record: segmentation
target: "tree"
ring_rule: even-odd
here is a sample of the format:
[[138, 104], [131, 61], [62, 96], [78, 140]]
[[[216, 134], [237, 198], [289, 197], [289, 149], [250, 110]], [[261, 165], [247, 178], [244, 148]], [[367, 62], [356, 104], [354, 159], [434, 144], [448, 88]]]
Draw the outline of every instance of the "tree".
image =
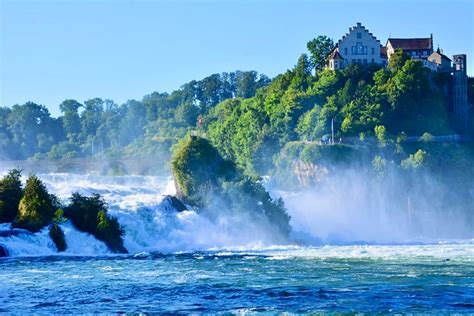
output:
[[305, 91], [309, 87], [312, 82], [311, 65], [306, 54], [302, 54], [299, 58], [296, 66], [293, 71], [294, 75], [291, 81], [291, 87], [299, 91]]
[[326, 60], [329, 54], [334, 47], [334, 43], [332, 39], [331, 39], [326, 36], [318, 36], [307, 43], [307, 48], [310, 53], [310, 57], [311, 65], [318, 71], [322, 70], [326, 64]]
[[57, 198], [47, 192], [45, 185], [34, 175], [27, 178], [24, 194], [19, 204], [19, 211], [18, 216], [12, 226], [26, 229], [32, 232], [37, 232], [52, 222], [54, 214], [58, 206]]
[[317, 139], [316, 130], [321, 110], [321, 106], [315, 105], [315, 107], [309, 111], [304, 114], [300, 119], [296, 130], [302, 139], [308, 140], [312, 141]]
[[93, 235], [98, 239], [104, 241], [111, 251], [117, 253], [127, 253], [127, 251], [124, 247], [122, 237], [124, 232], [115, 218], [108, 215], [106, 203], [100, 195], [95, 194], [90, 197], [83, 196], [78, 193], [74, 193], [70, 199], [71, 203], [65, 208], [65, 216], [71, 220], [75, 227], [81, 231], [89, 233]]
[[62, 118], [62, 122], [66, 133], [69, 140], [73, 142], [77, 141], [77, 137], [80, 132], [81, 128], [81, 124], [80, 117], [78, 111], [83, 105], [76, 101], [77, 100], [67, 99], [60, 104], [60, 109], [63, 114]]
[[416, 152], [417, 153], [412, 154], [406, 159], [402, 161], [401, 162], [401, 167], [404, 169], [418, 169], [424, 166], [426, 163], [427, 152], [420, 149]]
[[81, 114], [81, 129], [82, 139], [85, 140], [90, 136], [95, 136], [98, 128], [100, 126], [104, 109], [104, 101], [99, 98], [94, 98], [84, 102], [85, 106], [84, 105], [84, 110]]
[[391, 70], [395, 72], [402, 68], [405, 64], [410, 58], [409, 57], [402, 49], [399, 48], [395, 50], [395, 51], [390, 57], [389, 63], [388, 65]]
[[23, 194], [23, 190], [21, 180], [21, 170], [13, 169], [2, 179], [0, 181], [0, 223], [8, 222], [12, 222], [18, 214], [18, 207]]
[[380, 146], [383, 147], [386, 145], [387, 141], [386, 130], [385, 126], [381, 125], [377, 125], [376, 127], [375, 125], [374, 131], [377, 138]]
[[247, 71], [243, 72], [237, 72], [236, 77], [236, 97], [244, 98], [248, 98], [254, 96], [257, 88], [257, 72], [255, 71]]
[[197, 121], [197, 118], [199, 114], [199, 109], [194, 105], [190, 103], [186, 102], [185, 103], [181, 103], [177, 108], [175, 112], [175, 118], [177, 122], [186, 126], [195, 126]]
[[[14, 105], [7, 119], [8, 130], [11, 134], [13, 143], [20, 159], [24, 159], [33, 155], [38, 151], [38, 134], [44, 134], [46, 139], [52, 136], [55, 141], [61, 140], [61, 133], [58, 129], [57, 121], [51, 118], [48, 109], [44, 106], [32, 102], [28, 102], [22, 105]], [[42, 148], [43, 152], [48, 148]]]

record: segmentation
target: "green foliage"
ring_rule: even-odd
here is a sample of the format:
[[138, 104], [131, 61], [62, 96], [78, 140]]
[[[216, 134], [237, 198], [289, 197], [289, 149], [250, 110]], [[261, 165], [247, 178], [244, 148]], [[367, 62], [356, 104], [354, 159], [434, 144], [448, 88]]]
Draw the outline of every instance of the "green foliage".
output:
[[318, 36], [307, 43], [307, 48], [311, 55], [311, 61], [312, 67], [318, 71], [323, 69], [326, 63], [326, 60], [329, 54], [334, 47], [334, 43], [332, 39], [331, 39], [326, 36]]
[[0, 180], [0, 223], [8, 222], [12, 222], [18, 214], [18, 207], [23, 194], [23, 190], [21, 180], [21, 170], [13, 169], [6, 176]]
[[427, 132], [425, 132], [420, 138], [421, 141], [428, 143], [429, 142], [433, 142], [434, 140], [434, 136]]
[[68, 220], [64, 217], [64, 210], [60, 208], [54, 212], [53, 219], [53, 223], [59, 224], [64, 222]]
[[393, 71], [397, 71], [401, 69], [410, 58], [408, 55], [406, 55], [402, 49], [396, 49], [394, 53], [391, 55], [389, 63], [389, 68]]
[[418, 169], [424, 166], [426, 162], [427, 152], [420, 149], [416, 152], [416, 153], [412, 154], [406, 159], [401, 162], [401, 167], [404, 169]]
[[185, 84], [179, 89], [169, 94], [156, 92], [144, 96], [142, 100], [130, 100], [120, 106], [111, 100], [94, 98], [81, 103], [75, 100], [67, 99], [60, 104], [61, 116], [57, 119], [51, 117], [46, 107], [30, 102], [10, 108], [0, 107], [0, 157], [18, 160], [30, 158], [39, 159], [55, 159], [83, 157], [130, 155], [141, 157], [169, 152], [170, 146], [157, 145], [156, 140], [166, 138], [173, 144], [196, 126], [197, 115], [205, 115], [220, 102], [237, 97], [251, 98], [262, 88], [269, 84], [269, 78], [254, 71], [237, 71], [232, 73], [213, 74], [199, 81], [195, 80]]
[[299, 158], [304, 162], [323, 165], [331, 166], [346, 165], [346, 166], [355, 161], [353, 160], [354, 156], [354, 150], [350, 146], [337, 144], [333, 145], [320, 145], [312, 143], [313, 144], [306, 144], [302, 150]]
[[90, 197], [85, 197], [78, 193], [74, 193], [70, 199], [70, 203], [64, 210], [65, 216], [71, 220], [75, 227], [81, 231], [89, 233], [93, 235], [98, 239], [104, 241], [111, 251], [118, 253], [125, 253], [127, 252], [123, 245], [123, 241], [122, 237], [124, 232], [118, 223], [116, 219], [107, 214], [107, 205], [100, 195], [95, 194]]
[[378, 155], [374, 157], [374, 158], [372, 161], [372, 166], [374, 170], [377, 174], [381, 175], [385, 174], [386, 168], [386, 160], [380, 156]]
[[56, 246], [58, 252], [62, 252], [66, 250], [67, 246], [65, 238], [64, 233], [60, 227], [57, 223], [53, 223], [50, 228], [49, 235], [52, 240]]
[[177, 146], [173, 155], [172, 167], [179, 198], [191, 204], [197, 205], [208, 212], [216, 199], [225, 202], [226, 208], [238, 213], [243, 212], [256, 216], [256, 219], [263, 215], [270, 223], [274, 225], [281, 234], [286, 237], [290, 230], [289, 217], [281, 200], [274, 201], [260, 183], [246, 176], [231, 162], [223, 158], [216, 148], [212, 146], [208, 140], [193, 136], [186, 136]]
[[57, 197], [48, 193], [43, 183], [34, 175], [27, 178], [24, 194], [19, 204], [18, 215], [16, 219], [11, 226], [26, 229], [32, 232], [37, 232], [52, 222], [55, 211], [58, 207]]
[[213, 188], [218, 187], [221, 180], [230, 180], [236, 176], [236, 170], [234, 165], [229, 161], [225, 160], [211, 144], [206, 139], [192, 136], [187, 136], [178, 144], [173, 155], [172, 164], [172, 169], [179, 197], [190, 204], [201, 205], [206, 202], [203, 199], [210, 193]]
[[374, 132], [376, 136], [380, 146], [383, 147], [387, 144], [387, 139], [386, 130], [385, 126], [381, 125], [379, 125], [374, 128]]
[[77, 141], [80, 133], [81, 125], [80, 117], [78, 111], [83, 105], [75, 100], [68, 99], [62, 102], [59, 107], [62, 113], [63, 113], [62, 122], [67, 136], [70, 141], [73, 142]]

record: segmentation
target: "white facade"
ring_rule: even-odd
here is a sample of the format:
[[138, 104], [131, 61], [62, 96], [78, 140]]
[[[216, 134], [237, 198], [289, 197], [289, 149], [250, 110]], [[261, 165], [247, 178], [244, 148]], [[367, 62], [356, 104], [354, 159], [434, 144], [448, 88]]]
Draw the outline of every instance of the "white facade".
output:
[[[381, 57], [381, 45], [379, 40], [363, 26], [359, 22], [357, 25], [349, 29], [349, 33], [345, 35], [338, 41], [336, 50], [342, 58], [341, 64], [339, 68], [343, 68], [351, 63], [365, 64], [369, 64], [373, 63], [378, 64], [385, 64], [386, 60]], [[330, 59], [328, 62], [328, 67], [332, 69], [336, 69], [334, 60]]]

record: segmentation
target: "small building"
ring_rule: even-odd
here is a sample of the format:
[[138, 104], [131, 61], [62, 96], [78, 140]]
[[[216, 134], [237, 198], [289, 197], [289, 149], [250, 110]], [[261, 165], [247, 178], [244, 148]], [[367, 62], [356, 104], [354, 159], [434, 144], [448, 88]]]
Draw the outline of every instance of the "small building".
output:
[[432, 63], [436, 65], [437, 65], [437, 67], [436, 71], [445, 73], [447, 72], [451, 72], [452, 69], [451, 64], [451, 59], [445, 55], [444, 55], [442, 51], [439, 48], [429, 56], [427, 60]]
[[343, 69], [344, 65], [344, 59], [339, 53], [337, 49], [338, 48], [336, 48], [332, 50], [328, 58], [328, 67], [333, 70], [338, 70]]
[[344, 35], [337, 43], [335, 47], [328, 57], [326, 67], [332, 69], [342, 69], [351, 63], [364, 64], [386, 64], [386, 60], [381, 53], [381, 45], [379, 40], [360, 23], [357, 23], [356, 26], [349, 28], [349, 32]]
[[394, 53], [396, 49], [402, 49], [410, 58], [415, 59], [427, 60], [429, 56], [433, 53], [433, 37], [432, 35], [428, 38], [388, 38], [386, 45], [387, 56], [390, 60], [390, 56]]

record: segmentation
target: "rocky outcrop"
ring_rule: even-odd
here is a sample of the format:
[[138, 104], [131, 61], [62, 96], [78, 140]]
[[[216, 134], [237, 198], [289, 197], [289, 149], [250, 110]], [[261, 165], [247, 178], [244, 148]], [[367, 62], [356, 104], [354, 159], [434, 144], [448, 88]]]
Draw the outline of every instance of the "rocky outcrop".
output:
[[188, 136], [179, 143], [173, 156], [172, 167], [177, 192], [179, 199], [190, 205], [197, 207], [199, 211], [215, 214], [222, 212], [231, 212], [248, 215], [253, 220], [268, 223], [275, 229], [275, 235], [282, 236], [286, 240], [291, 229], [289, 222], [290, 218], [281, 199], [273, 200], [258, 179], [250, 178], [231, 161], [225, 159], [211, 143], [206, 139], [194, 136]]
[[9, 257], [9, 253], [7, 248], [4, 245], [0, 244], [0, 258], [5, 257]]
[[184, 203], [176, 197], [175, 196], [167, 195], [164, 198], [162, 203], [166, 206], [164, 207], [167, 208], [167, 207], [177, 211], [178, 212], [186, 211], [188, 209]]

